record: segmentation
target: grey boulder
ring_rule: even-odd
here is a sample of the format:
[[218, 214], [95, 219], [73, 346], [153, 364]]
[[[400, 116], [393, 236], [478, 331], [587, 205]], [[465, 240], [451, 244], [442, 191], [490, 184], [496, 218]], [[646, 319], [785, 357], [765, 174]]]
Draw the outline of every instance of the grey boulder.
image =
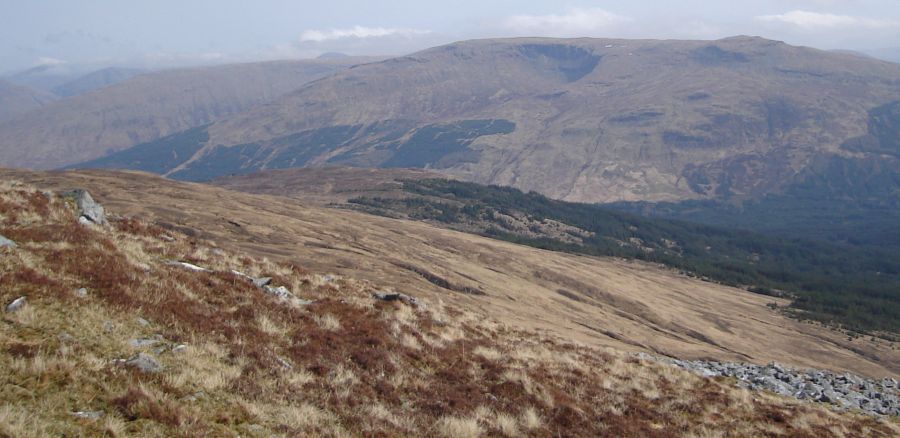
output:
[[162, 371], [162, 365], [153, 357], [143, 353], [140, 353], [125, 361], [124, 364], [129, 367], [134, 368], [145, 373], [156, 373]]
[[70, 199], [74, 201], [79, 213], [80, 217], [84, 218], [95, 224], [104, 225], [107, 223], [104, 210], [102, 206], [94, 200], [88, 191], [83, 189], [76, 189], [62, 193], [62, 197]]

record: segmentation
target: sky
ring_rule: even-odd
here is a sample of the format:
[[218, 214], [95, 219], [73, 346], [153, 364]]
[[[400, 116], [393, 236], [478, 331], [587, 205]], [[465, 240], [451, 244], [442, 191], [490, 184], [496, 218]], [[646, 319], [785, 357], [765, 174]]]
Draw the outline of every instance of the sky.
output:
[[315, 1], [253, 0], [0, 0], [0, 74], [41, 65], [163, 67], [200, 64], [314, 57], [329, 51], [358, 55], [398, 55], [463, 39], [518, 36], [713, 39], [742, 34], [758, 36], [826, 49], [845, 49], [871, 52], [900, 46], [900, 0], [757, 0], [749, 3], [723, 0], [632, 0], [628, 1], [458, 0], [437, 2], [426, 0], [321, 0]]

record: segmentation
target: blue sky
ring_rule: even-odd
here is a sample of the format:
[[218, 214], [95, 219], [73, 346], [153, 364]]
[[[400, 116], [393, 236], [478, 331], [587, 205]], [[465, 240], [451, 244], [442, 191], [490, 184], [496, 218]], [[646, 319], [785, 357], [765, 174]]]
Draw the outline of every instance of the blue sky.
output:
[[370, 1], [350, 0], [304, 1], [270, 0], [243, 1], [223, 0], [126, 0], [0, 0], [0, 73], [47, 63], [66, 64], [129, 65], [148, 67], [268, 59], [313, 57], [332, 50], [353, 54], [400, 54], [455, 40], [503, 36], [578, 36], [601, 37], [714, 39], [739, 34], [757, 35], [815, 47], [866, 50], [900, 46], [900, 0], [760, 0], [753, 2], [698, 0], [665, 1], [651, 0], [612, 1], [466, 0], [447, 1], [409, 0]]

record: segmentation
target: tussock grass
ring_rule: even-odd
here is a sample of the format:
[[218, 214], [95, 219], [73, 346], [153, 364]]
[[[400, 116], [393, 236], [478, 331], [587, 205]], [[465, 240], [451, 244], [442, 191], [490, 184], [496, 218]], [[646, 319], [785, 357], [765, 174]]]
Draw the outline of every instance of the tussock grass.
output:
[[[823, 407], [733, 388], [727, 381], [709, 380], [667, 366], [644, 362], [612, 350], [598, 350], [494, 323], [489, 317], [435, 301], [422, 311], [402, 303], [374, 301], [370, 293], [390, 287], [305, 270], [300, 264], [251, 258], [219, 249], [217, 244], [127, 218], [114, 218], [108, 228], [78, 225], [70, 205], [18, 183], [0, 181], [0, 233], [18, 242], [19, 248], [0, 252], [0, 299], [4, 304], [24, 294], [30, 303], [19, 312], [0, 316], [0, 367], [5, 375], [0, 388], [0, 436], [378, 436], [855, 436], [898, 436], [898, 421], [832, 412]], [[274, 284], [287, 286], [298, 296], [316, 301], [308, 306], [294, 306], [267, 295], [230, 270], [272, 278]], [[157, 358], [164, 370], [157, 374], [142, 374], [118, 363], [139, 351]], [[180, 259], [214, 271], [193, 272], [165, 262]], [[135, 339], [159, 339], [156, 345], [134, 349], [128, 342]], [[102, 411], [100, 419], [76, 418], [76, 411]], [[82, 286], [89, 291], [85, 298], [73, 293]]]
[[479, 438], [484, 432], [477, 419], [460, 417], [449, 416], [443, 418], [438, 422], [437, 429], [440, 435], [447, 438]]

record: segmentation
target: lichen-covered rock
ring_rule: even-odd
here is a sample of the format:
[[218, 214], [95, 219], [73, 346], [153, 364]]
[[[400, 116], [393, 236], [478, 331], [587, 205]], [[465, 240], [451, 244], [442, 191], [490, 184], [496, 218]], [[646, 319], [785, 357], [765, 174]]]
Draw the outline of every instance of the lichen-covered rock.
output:
[[103, 207], [95, 201], [87, 190], [81, 189], [77, 189], [62, 193], [62, 196], [73, 200], [78, 210], [80, 217], [84, 218], [95, 224], [104, 225], [107, 223], [105, 213]]

